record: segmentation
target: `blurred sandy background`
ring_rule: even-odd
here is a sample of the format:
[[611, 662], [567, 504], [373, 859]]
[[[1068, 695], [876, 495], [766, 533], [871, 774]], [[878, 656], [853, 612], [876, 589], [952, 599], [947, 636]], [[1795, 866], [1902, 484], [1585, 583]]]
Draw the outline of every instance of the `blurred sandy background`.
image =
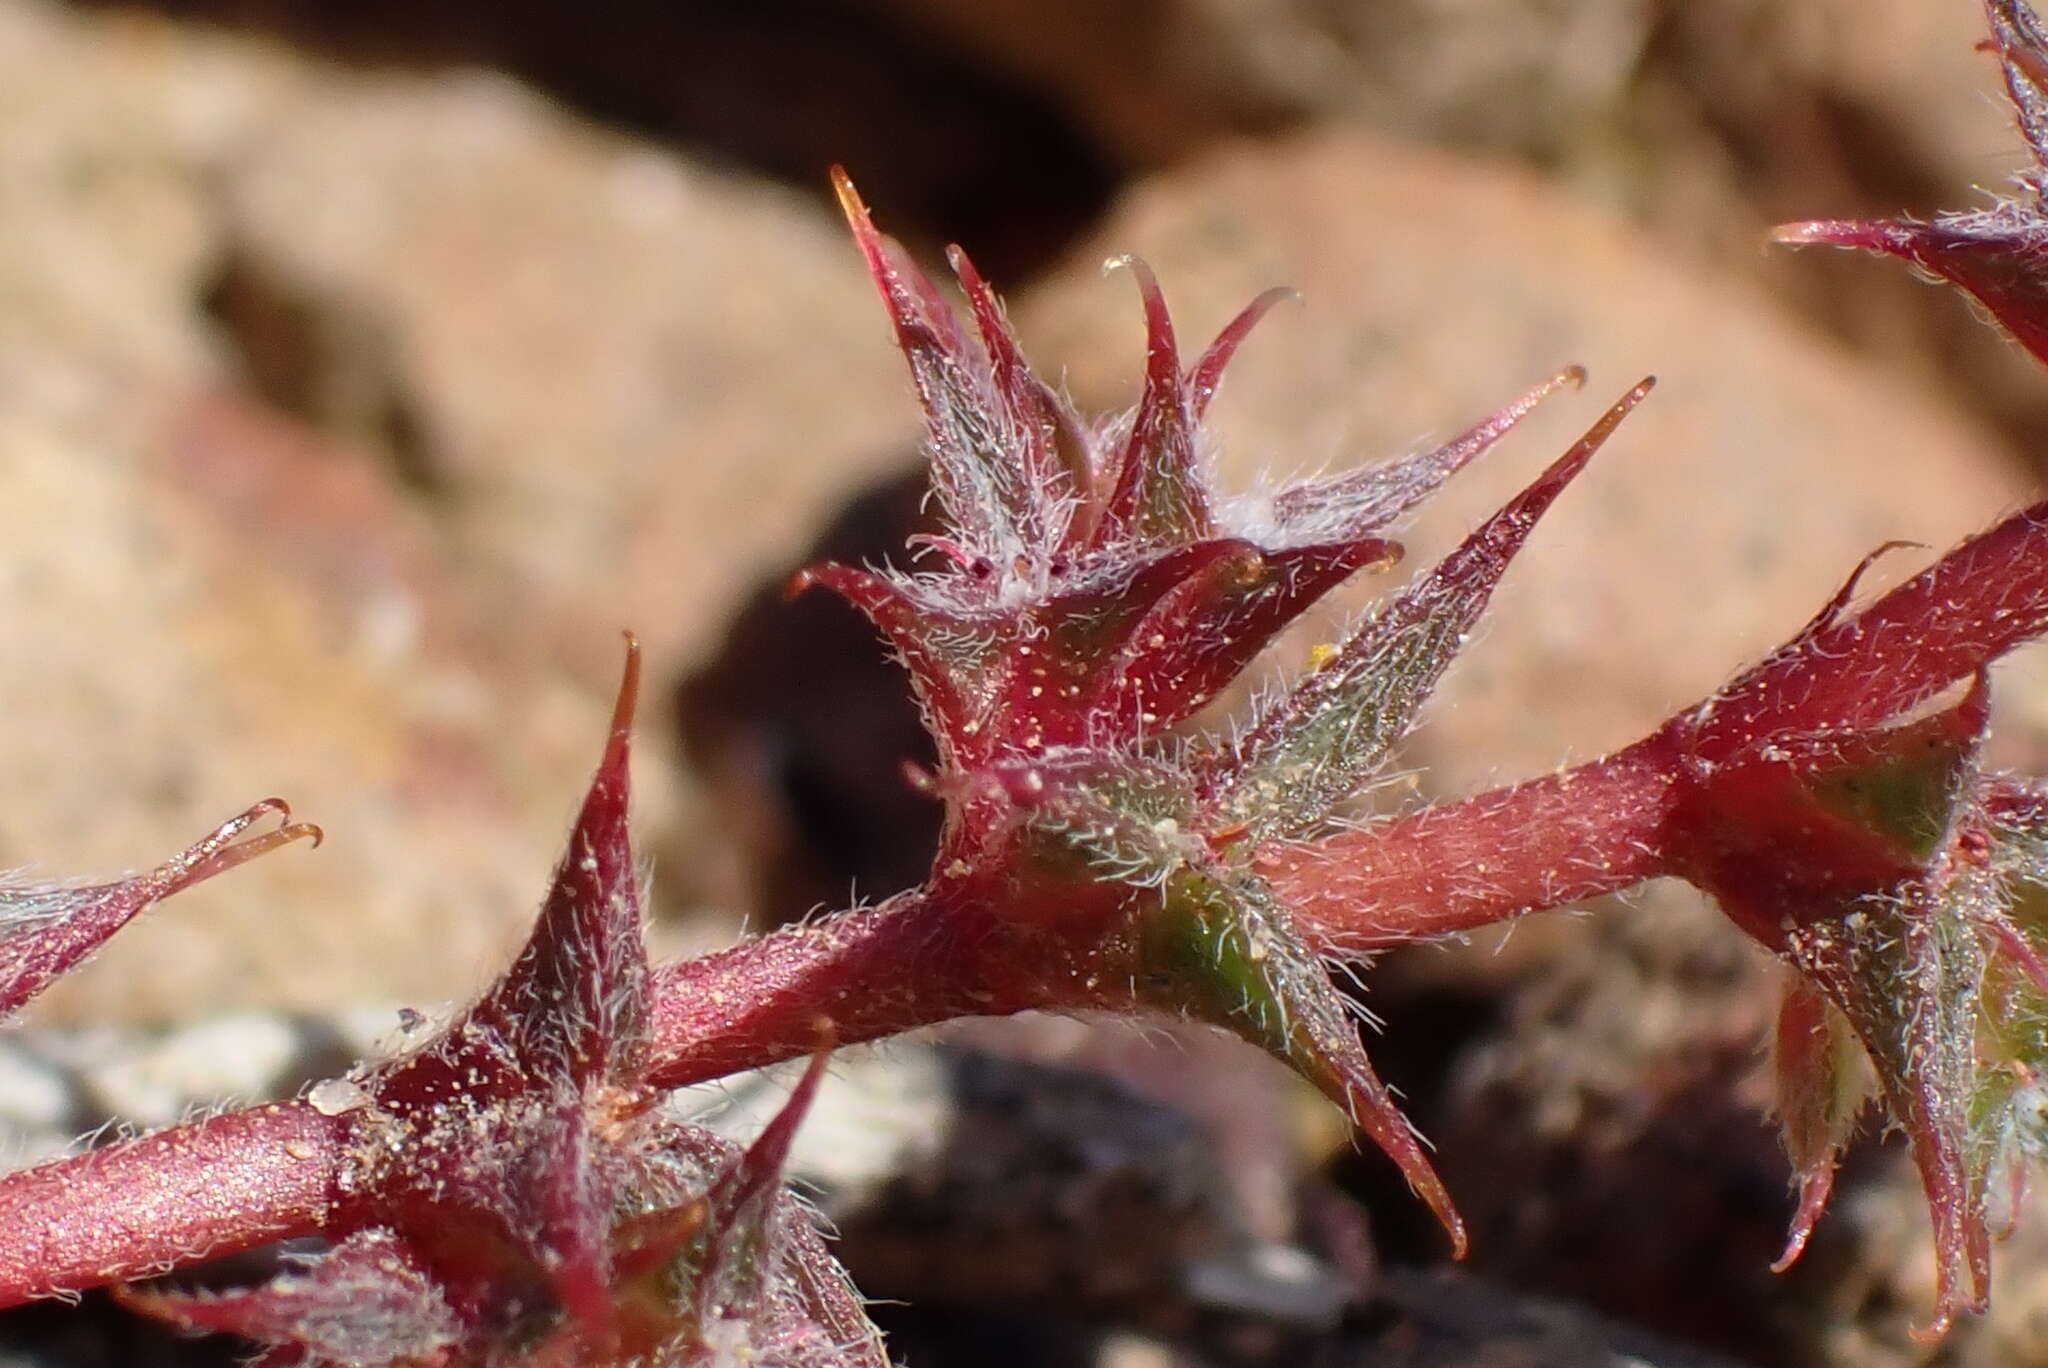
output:
[[[1881, 263], [1764, 248], [1779, 220], [1969, 206], [2021, 159], [1967, 0], [957, 0], [537, 3], [224, 0], [141, 9], [0, 2], [0, 858], [52, 878], [148, 865], [251, 801], [278, 792], [329, 834], [178, 899], [36, 1009], [41, 1021], [182, 1019], [224, 1007], [446, 1000], [470, 989], [522, 931], [600, 741], [624, 626], [646, 641], [653, 688], [637, 779], [667, 945], [680, 946], [915, 875], [926, 814], [888, 776], [916, 736], [890, 676], [838, 610], [760, 599], [819, 545], [879, 557], [904, 530], [917, 420], [879, 308], [824, 194], [826, 166], [846, 163], [886, 227], [923, 252], [960, 240], [1003, 288], [1040, 362], [1096, 407], [1129, 402], [1142, 344], [1130, 285], [1097, 272], [1112, 251], [1147, 256], [1194, 338], [1274, 282], [1303, 291], [1247, 348], [1217, 410], [1230, 469], [1369, 461], [1451, 433], [1569, 361], [1591, 368], [1589, 393], [1552, 403], [1416, 529], [1417, 552], [1445, 546], [1648, 371], [1663, 383], [1541, 530], [1410, 755], [1430, 792], [1462, 792], [1623, 743], [1795, 629], [1866, 549], [1890, 537], [1943, 545], [2035, 496], [2048, 385], [1954, 298]], [[1774, 1142], [1755, 1120], [1754, 1041], [1772, 1003], [1767, 968], [1686, 897], [1656, 893], [1633, 919], [1545, 919], [1498, 947], [1397, 956], [1375, 984], [1390, 1053], [1499, 1272], [1765, 1358], [1792, 1301], [1823, 1313], [1800, 1333], [1854, 1362], [1929, 1295], [1910, 1187], [1881, 1152], [1792, 1291], [1762, 1272], [1784, 1204]], [[2025, 1362], [2048, 1342], [2023, 1254], [1970, 1362]], [[2015, 764], [2048, 760], [2048, 691], [2013, 669], [1998, 743]], [[1663, 1193], [1734, 1232], [1678, 1247]], [[1573, 1200], [1531, 1201], [1532, 1173]]]

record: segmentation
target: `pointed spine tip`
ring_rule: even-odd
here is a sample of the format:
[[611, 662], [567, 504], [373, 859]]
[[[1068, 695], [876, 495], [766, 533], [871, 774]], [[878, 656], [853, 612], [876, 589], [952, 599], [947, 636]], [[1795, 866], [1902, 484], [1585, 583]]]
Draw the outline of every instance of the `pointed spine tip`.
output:
[[[213, 832], [158, 871], [164, 897], [220, 875], [274, 849], [301, 840], [309, 840], [314, 849], [324, 842], [324, 832], [317, 824], [291, 821], [291, 809], [284, 799], [272, 797], [255, 804], [216, 828]], [[282, 824], [277, 830], [247, 839], [241, 839], [252, 825], [270, 816], [277, 816]]]
[[610, 734], [616, 744], [629, 738], [636, 714], [642, 674], [642, 655], [641, 646], [636, 634], [628, 630], [622, 633], [625, 645], [625, 660], [612, 714]]
[[1175, 352], [1176, 343], [1164, 295], [1155, 274], [1143, 259], [1130, 253], [1109, 258], [1104, 267], [1105, 274], [1118, 269], [1130, 272], [1139, 289], [1145, 313], [1148, 333], [1148, 351], [1157, 352], [1162, 346], [1170, 356]]
[[1919, 1345], [1930, 1346], [1939, 1345], [1945, 1340], [1953, 1326], [1956, 1308], [1944, 1305], [1937, 1308], [1934, 1317], [1928, 1325], [1908, 1327], [1908, 1338]]
[[844, 216], [857, 235], [865, 231], [872, 233], [873, 227], [869, 212], [850, 176], [842, 165], [835, 164], [830, 169], [830, 176], [836, 197]]
[[801, 1076], [781, 1108], [748, 1149], [737, 1176], [742, 1200], [777, 1189], [796, 1131], [810, 1111], [831, 1060], [837, 1037], [836, 1027], [830, 1018], [820, 1013], [812, 1022], [816, 1046]]
[[1223, 372], [1246, 337], [1272, 309], [1282, 302], [1301, 300], [1301, 293], [1291, 287], [1277, 286], [1268, 289], [1253, 299], [1219, 334], [1189, 372], [1187, 385], [1195, 418], [1202, 417], [1220, 382]]
[[[1461, 1262], [1469, 1256], [1471, 1246], [1469, 1232], [1461, 1213], [1457, 1210], [1441, 1181], [1430, 1168], [1428, 1169], [1429, 1184], [1415, 1189], [1425, 1204], [1438, 1219], [1450, 1243], [1452, 1260]], [[1414, 1175], [1410, 1174], [1410, 1181], [1413, 1186]]]
[[1783, 1275], [1801, 1257], [1828, 1202], [1834, 1180], [1834, 1163], [1831, 1157], [1825, 1170], [1810, 1175], [1801, 1181], [1799, 1205], [1788, 1233], [1787, 1243], [1778, 1259], [1770, 1265], [1770, 1272]]
[[1456, 1261], [1464, 1261], [1470, 1253], [1470, 1241], [1468, 1232], [1462, 1217], [1452, 1208], [1447, 1212], [1438, 1212], [1439, 1218], [1443, 1219], [1448, 1215], [1447, 1231], [1451, 1244], [1452, 1258]]
[[1582, 442], [1596, 448], [1606, 440], [1625, 417], [1651, 393], [1658, 382], [1656, 376], [1646, 376], [1616, 401], [1588, 431]]
[[1450, 1242], [1452, 1258], [1461, 1262], [1470, 1254], [1470, 1238], [1468, 1228], [1441, 1177], [1430, 1163], [1424, 1151], [1428, 1142], [1410, 1126], [1407, 1132], [1410, 1144], [1404, 1147], [1405, 1153], [1389, 1152], [1410, 1182], [1411, 1188], [1437, 1218]]
[[1531, 489], [1540, 492], [1540, 506], [1544, 505], [1583, 469], [1594, 453], [1602, 447], [1621, 422], [1652, 390], [1657, 382], [1653, 375], [1641, 380], [1611, 406]]
[[882, 237], [874, 224], [869, 210], [843, 167], [835, 165], [831, 171], [833, 187], [844, 218], [867, 265], [870, 274], [894, 314], [901, 314], [896, 299], [895, 280]]
[[194, 865], [173, 887], [180, 888], [214, 877], [271, 851], [300, 840], [309, 840], [312, 848], [316, 848], [324, 842], [324, 831], [314, 823], [288, 823], [275, 831], [226, 846]]
[[[1481, 439], [1473, 445], [1472, 456], [1501, 437], [1542, 403], [1568, 387], [1575, 392], [1583, 389], [1588, 379], [1587, 368], [1575, 363], [1566, 366], [1547, 379], [1527, 390], [1512, 403], [1481, 425], [1472, 435]], [[1641, 397], [1633, 392], [1621, 402], [1631, 404]], [[1643, 389], [1654, 383], [1652, 378], [1637, 387]]]
[[980, 288], [986, 288], [986, 282], [963, 247], [956, 243], [949, 243], [945, 250], [945, 258], [950, 268], [960, 280], [964, 288], [971, 294]]
[[1902, 539], [1890, 539], [1866, 554], [1852, 570], [1835, 594], [1821, 609], [1794, 641], [1803, 643], [1820, 633], [1836, 626], [1848, 605], [1852, 602], [1862, 580], [1877, 562], [1898, 549], [1925, 549], [1925, 544]]
[[1139, 289], [1145, 315], [1148, 337], [1148, 355], [1158, 355], [1163, 351], [1165, 357], [1173, 360], [1177, 379], [1178, 375], [1177, 344], [1164, 294], [1155, 274], [1143, 258], [1130, 254], [1122, 254], [1105, 261], [1105, 273], [1119, 269], [1130, 272]]
[[1771, 229], [1767, 237], [1767, 243], [1795, 247], [1818, 245], [1902, 254], [1908, 253], [1911, 240], [1910, 225], [1903, 222], [1875, 220], [1818, 219], [1783, 224]]
[[[1583, 388], [1588, 378], [1587, 368], [1575, 363], [1566, 366], [1548, 378], [1528, 389], [1510, 404], [1475, 427], [1446, 450], [1459, 452], [1452, 469], [1461, 467], [1490, 447], [1543, 403], [1566, 388], [1576, 391]], [[1632, 403], [1634, 398], [1625, 398], [1622, 403]]]
[[1001, 345], [1000, 307], [992, 288], [963, 248], [956, 243], [947, 245], [944, 257], [970, 303], [985, 345], [993, 358]]
[[1164, 311], [1163, 294], [1156, 275], [1144, 259], [1133, 254], [1123, 254], [1110, 262], [1112, 267], [1128, 271], [1132, 276], [1145, 299], [1149, 312], [1156, 299], [1159, 310]]
[[[613, 790], [622, 799], [627, 787], [632, 730], [637, 710], [642, 674], [642, 655], [639, 640], [632, 631], [624, 631], [625, 659], [614, 703], [604, 750], [588, 801], [594, 803], [600, 791]], [[586, 806], [586, 820], [591, 810]]]
[[270, 797], [259, 801], [222, 824], [200, 844], [210, 849], [217, 848], [230, 842], [251, 826], [267, 817], [275, 815], [283, 822], [289, 823], [291, 816], [291, 809], [288, 801], [280, 797]]
[[1324, 1091], [1341, 1106], [1355, 1128], [1372, 1139], [1400, 1171], [1412, 1191], [1437, 1218], [1451, 1244], [1452, 1258], [1462, 1261], [1470, 1252], [1469, 1230], [1442, 1179], [1428, 1159], [1428, 1143], [1396, 1108], [1391, 1095], [1367, 1067], [1362, 1078], [1347, 1078], [1338, 1084], [1339, 1092]]
[[1839, 221], [1827, 220], [1806, 220], [1777, 225], [1768, 231], [1766, 241], [1778, 245], [1799, 246], [1830, 243], [1843, 225]]

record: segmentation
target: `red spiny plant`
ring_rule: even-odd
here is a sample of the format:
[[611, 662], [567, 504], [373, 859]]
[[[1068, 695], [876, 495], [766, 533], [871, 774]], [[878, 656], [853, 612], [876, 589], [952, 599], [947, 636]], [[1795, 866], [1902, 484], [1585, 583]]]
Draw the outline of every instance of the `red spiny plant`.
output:
[[[956, 251], [969, 321], [885, 238], [842, 177], [840, 195], [922, 399], [943, 534], [922, 539], [927, 567], [912, 574], [820, 565], [795, 581], [841, 593], [873, 618], [907, 668], [939, 757], [910, 781], [945, 807], [942, 841], [928, 880], [900, 896], [666, 966], [647, 964], [627, 810], [627, 756], [639, 667], [631, 650], [610, 740], [527, 948], [490, 991], [430, 1038], [282, 1103], [222, 1114], [0, 1178], [0, 1305], [143, 1277], [288, 1237], [323, 1236], [327, 1249], [265, 1287], [203, 1293], [134, 1289], [130, 1302], [181, 1324], [250, 1337], [274, 1364], [882, 1364], [882, 1349], [802, 1208], [780, 1190], [779, 1166], [828, 1048], [962, 1016], [1039, 1009], [1185, 1016], [1238, 1034], [1308, 1077], [1392, 1158], [1462, 1252], [1466, 1233], [1419, 1140], [1372, 1069], [1330, 969], [1391, 944], [1483, 925], [1673, 874], [1709, 891], [1739, 927], [1794, 970], [1776, 1035], [1780, 1117], [1801, 1193], [1783, 1264], [1798, 1255], [1827, 1198], [1836, 1157], [1872, 1089], [1911, 1137], [1937, 1237], [1936, 1335], [1989, 1293], [1988, 1232], [2017, 1199], [2022, 1160], [2042, 1149], [2048, 1015], [2048, 792], [1982, 771], [1989, 662], [2048, 629], [2048, 503], [2008, 518], [1874, 601], [1856, 602], [1860, 572], [1777, 652], [1634, 745], [1590, 763], [1467, 800], [1365, 821], [1344, 807], [1408, 727], [1538, 520], [1651, 386], [1637, 384], [1517, 497], [1241, 719], [1209, 728], [1200, 714], [1309, 604], [1359, 571], [1393, 565], [1397, 521], [1544, 399], [1582, 376], [1567, 369], [1435, 452], [1319, 480], [1228, 493], [1211, 485], [1201, 420], [1231, 355], [1278, 295], [1263, 296], [1187, 362], [1150, 272], [1130, 261], [1148, 332], [1143, 394], [1130, 415], [1088, 422], [1026, 365], [992, 291]], [[0, 1013], [15, 1010], [151, 902], [313, 829], [293, 824], [249, 840], [262, 803], [156, 872], [100, 888], [0, 890]], [[2037, 352], [2048, 328], [2038, 174], [2017, 206], [1932, 224], [1805, 224], [1785, 236], [1895, 251], [1966, 286]], [[806, 1054], [817, 1057], [787, 1109], [749, 1149], [737, 1149], [662, 1108], [671, 1088]], [[2048, 165], [2048, 40], [2018, 0], [1990, 0], [1994, 37], [2027, 136]]]
[[1777, 240], [1792, 244], [1831, 244], [1893, 255], [1969, 293], [2021, 346], [2048, 363], [2048, 240], [2048, 101], [2048, 30], [2023, 0], [1984, 0], [1991, 34], [1985, 45], [2000, 58], [2007, 92], [2036, 166], [2014, 177], [2014, 194], [1978, 211], [1942, 213], [1926, 223], [1909, 219], [1864, 220], [1816, 220], [1786, 225], [1777, 230]]

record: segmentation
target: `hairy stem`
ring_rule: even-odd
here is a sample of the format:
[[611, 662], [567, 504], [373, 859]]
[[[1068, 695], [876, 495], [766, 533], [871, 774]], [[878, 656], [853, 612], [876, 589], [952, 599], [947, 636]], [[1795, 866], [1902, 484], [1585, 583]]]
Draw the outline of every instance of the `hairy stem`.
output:
[[1673, 871], [1664, 830], [1681, 802], [1684, 785], [1674, 741], [1663, 732], [1602, 759], [1496, 791], [1434, 807], [1310, 844], [1276, 844], [1259, 853], [1258, 867], [1296, 914], [1303, 931], [1329, 953], [1351, 955], [1399, 943], [1452, 933], [1613, 892]]
[[[665, 1088], [716, 1078], [839, 1044], [872, 1040], [959, 1017], [1085, 1005], [1064, 937], [996, 915], [978, 899], [907, 895], [876, 908], [826, 918], [653, 970], [649, 1082]], [[1614, 890], [1662, 872], [1656, 833], [1672, 802], [1670, 745], [1659, 736], [1601, 761], [1309, 846], [1269, 852], [1261, 861], [1268, 876], [1301, 910], [1306, 931], [1345, 953], [1456, 930]], [[298, 1101], [230, 1113], [0, 1178], [0, 1306], [113, 1282], [319, 1230], [344, 1158], [345, 1124]]]
[[21, 1171], [0, 1179], [0, 1306], [151, 1275], [204, 1258], [240, 1252], [276, 1240], [318, 1233], [324, 1222], [343, 1155], [344, 1122], [298, 1100], [232, 1112]]
[[650, 1081], [659, 1087], [681, 1087], [838, 1045], [864, 1042], [963, 1016], [998, 1015], [1062, 1004], [1068, 989], [1059, 968], [1061, 942], [992, 917], [982, 908], [950, 900], [905, 896], [876, 907], [803, 924], [702, 957], [657, 968], [652, 995]]

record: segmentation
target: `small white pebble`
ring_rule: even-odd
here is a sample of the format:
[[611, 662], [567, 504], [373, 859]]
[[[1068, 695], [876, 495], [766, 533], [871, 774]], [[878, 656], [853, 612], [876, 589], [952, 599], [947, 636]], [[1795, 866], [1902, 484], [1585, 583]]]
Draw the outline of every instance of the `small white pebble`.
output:
[[276, 1095], [298, 1055], [300, 1044], [292, 1022], [256, 1013], [241, 1013], [182, 1030], [162, 1039], [131, 1049], [91, 1069], [92, 1087], [111, 1113], [144, 1128], [176, 1123], [195, 1100], [257, 1099]]
[[24, 1130], [59, 1127], [68, 1121], [74, 1104], [61, 1073], [25, 1051], [11, 1049], [0, 1053], [0, 1128]]
[[358, 1084], [346, 1078], [329, 1078], [314, 1084], [307, 1094], [307, 1100], [314, 1110], [325, 1116], [335, 1116], [367, 1106], [371, 1100], [369, 1094]]

